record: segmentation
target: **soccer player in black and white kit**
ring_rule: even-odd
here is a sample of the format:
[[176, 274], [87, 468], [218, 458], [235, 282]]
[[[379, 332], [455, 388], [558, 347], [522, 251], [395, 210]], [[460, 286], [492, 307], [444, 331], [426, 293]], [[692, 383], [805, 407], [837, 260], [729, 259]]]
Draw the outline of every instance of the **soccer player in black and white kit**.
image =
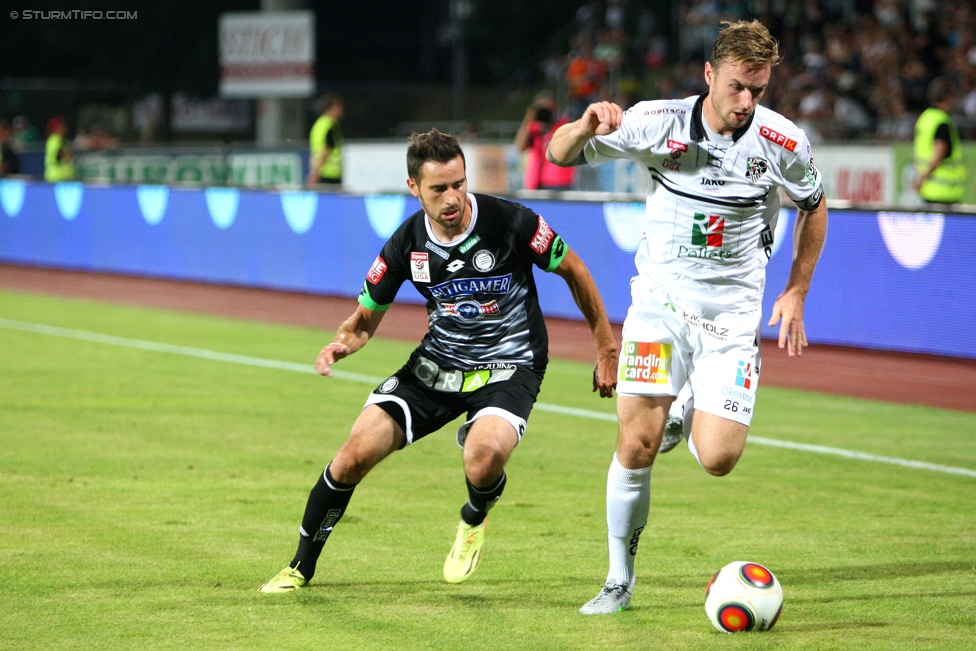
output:
[[704, 71], [709, 92], [694, 98], [640, 102], [625, 112], [611, 102], [591, 103], [579, 121], [562, 126], [553, 136], [547, 155], [557, 164], [595, 164], [617, 158], [634, 159], [651, 172], [652, 184], [646, 203], [645, 229], [636, 257], [637, 274], [631, 281], [632, 303], [624, 323], [617, 387], [618, 438], [607, 481], [607, 514], [610, 567], [603, 589], [580, 609], [583, 614], [611, 614], [628, 608], [635, 580], [634, 559], [649, 513], [651, 467], [659, 450], [666, 452], [675, 441], [661, 446], [670, 407], [687, 383], [692, 397], [683, 408], [683, 427], [690, 451], [709, 474], [720, 476], [731, 472], [743, 452], [754, 408], [759, 375], [759, 333], [766, 264], [772, 247], [781, 189], [797, 206], [793, 261], [786, 287], [774, 303], [769, 326], [781, 321], [778, 344], [796, 357], [807, 343], [803, 322], [804, 301], [826, 236], [827, 214], [820, 177], [805, 133], [784, 117], [758, 104], [779, 58], [777, 42], [758, 21], [729, 23], [717, 38]]
[[469, 578], [480, 562], [487, 514], [507, 484], [503, 466], [523, 435], [547, 365], [548, 338], [532, 273], [533, 266], [559, 274], [568, 285], [591, 330], [597, 351], [592, 388], [605, 398], [613, 395], [618, 350], [597, 287], [583, 262], [539, 215], [519, 204], [486, 195], [468, 193], [464, 155], [455, 137], [434, 131], [413, 136], [407, 152], [408, 186], [423, 208], [405, 221], [387, 242], [369, 270], [356, 311], [339, 327], [334, 341], [322, 349], [314, 366], [319, 373], [330, 377], [333, 364], [361, 349], [375, 332], [402, 283], [409, 280], [427, 300], [429, 331], [401, 369], [380, 384], [369, 396], [349, 435], [310, 493], [300, 531], [298, 549], [291, 563], [261, 588], [261, 592], [286, 592], [307, 586], [324, 545], [345, 510], [356, 485], [384, 458], [467, 413], [456, 437], [463, 450], [468, 499], [462, 510], [456, 538], [442, 570], [446, 581], [457, 584]]

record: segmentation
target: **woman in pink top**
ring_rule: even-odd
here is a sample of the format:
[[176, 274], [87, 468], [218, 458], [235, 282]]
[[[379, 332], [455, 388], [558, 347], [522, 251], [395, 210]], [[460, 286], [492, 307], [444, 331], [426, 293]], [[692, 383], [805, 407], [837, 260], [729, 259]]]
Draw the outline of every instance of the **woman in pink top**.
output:
[[541, 189], [564, 190], [572, 188], [575, 177], [575, 168], [558, 166], [548, 161], [545, 155], [550, 140], [555, 130], [569, 121], [565, 116], [556, 117], [557, 104], [552, 95], [547, 91], [542, 91], [528, 109], [515, 137], [515, 145], [522, 151], [526, 152], [525, 161], [524, 189]]

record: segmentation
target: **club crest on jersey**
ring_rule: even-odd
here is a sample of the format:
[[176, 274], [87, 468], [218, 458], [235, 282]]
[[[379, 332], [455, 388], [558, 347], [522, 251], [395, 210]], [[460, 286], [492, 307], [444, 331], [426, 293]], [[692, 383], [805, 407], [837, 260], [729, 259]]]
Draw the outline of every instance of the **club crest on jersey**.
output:
[[768, 170], [768, 163], [764, 158], [758, 157], [749, 157], [747, 160], [746, 171], [746, 175], [750, 182], [756, 183]]
[[487, 272], [494, 268], [495, 264], [495, 259], [492, 253], [487, 250], [482, 249], [475, 253], [473, 259], [473, 265], [478, 271]]
[[542, 255], [547, 251], [555, 234], [541, 215], [538, 215], [538, 227], [529, 245], [537, 254]]
[[440, 304], [445, 313], [451, 316], [456, 316], [463, 320], [476, 320], [486, 316], [492, 316], [500, 314], [500, 309], [495, 300], [483, 304], [473, 300], [464, 300], [452, 304], [448, 303]]
[[670, 151], [670, 157], [673, 159], [678, 159], [682, 153], [688, 151], [688, 145], [679, 141], [668, 139], [667, 144]]
[[760, 126], [760, 135], [765, 138], [786, 149], [791, 152], [793, 152], [797, 146], [797, 142], [776, 131], [765, 126]]
[[420, 282], [429, 283], [431, 280], [429, 262], [429, 255], [425, 252], [411, 252], [410, 257], [410, 264], [412, 279], [415, 282]]
[[379, 283], [385, 274], [388, 266], [381, 256], [377, 256], [367, 274], [367, 281], [370, 283], [375, 285]]

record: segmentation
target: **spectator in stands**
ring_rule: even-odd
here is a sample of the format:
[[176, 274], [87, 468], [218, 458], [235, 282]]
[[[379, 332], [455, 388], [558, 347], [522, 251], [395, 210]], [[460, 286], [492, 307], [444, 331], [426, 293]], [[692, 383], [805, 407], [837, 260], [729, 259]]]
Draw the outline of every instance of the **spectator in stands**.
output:
[[931, 81], [928, 90], [930, 107], [920, 115], [915, 127], [915, 158], [918, 174], [913, 186], [925, 202], [959, 203], [964, 195], [967, 171], [963, 162], [961, 142], [957, 128], [950, 114], [955, 102], [955, 91], [950, 81], [942, 76]]
[[12, 125], [5, 119], [0, 119], [0, 177], [5, 177], [11, 175], [15, 175], [20, 173], [20, 163], [19, 156], [12, 147], [11, 140], [13, 133]]
[[47, 122], [47, 138], [45, 148], [45, 168], [44, 177], [46, 181], [56, 182], [69, 180], [75, 178], [75, 170], [70, 143], [66, 138], [68, 127], [64, 116], [54, 116]]
[[319, 184], [342, 185], [342, 157], [343, 139], [339, 123], [344, 114], [344, 103], [341, 97], [331, 94], [325, 94], [320, 99], [321, 114], [314, 124], [310, 132], [310, 167], [306, 182], [310, 186]]
[[17, 150], [23, 150], [24, 146], [34, 142], [38, 142], [40, 138], [37, 131], [26, 116], [22, 115], [17, 115], [12, 122], [13, 129], [12, 142], [13, 147]]
[[552, 93], [548, 91], [541, 91], [527, 110], [515, 136], [515, 144], [519, 151], [525, 152], [524, 165], [524, 188], [532, 190], [539, 189], [566, 190], [572, 188], [575, 176], [575, 168], [557, 166], [546, 159], [545, 154], [554, 131], [569, 121], [567, 117], [558, 115], [557, 103]]
[[608, 71], [605, 65], [593, 56], [593, 48], [589, 37], [581, 35], [576, 38], [577, 46], [574, 53], [571, 57], [567, 70], [568, 93], [570, 102], [570, 118], [575, 119], [579, 117], [590, 103], [603, 99], [605, 92], [604, 86], [607, 80]]

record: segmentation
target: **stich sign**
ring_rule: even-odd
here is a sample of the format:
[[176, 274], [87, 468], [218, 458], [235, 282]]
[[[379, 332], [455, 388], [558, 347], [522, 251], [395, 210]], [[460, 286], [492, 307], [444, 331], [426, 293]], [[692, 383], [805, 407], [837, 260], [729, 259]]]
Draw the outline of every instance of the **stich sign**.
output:
[[315, 93], [315, 24], [313, 11], [223, 13], [219, 19], [220, 77], [220, 93], [222, 97], [244, 98], [309, 97]]

